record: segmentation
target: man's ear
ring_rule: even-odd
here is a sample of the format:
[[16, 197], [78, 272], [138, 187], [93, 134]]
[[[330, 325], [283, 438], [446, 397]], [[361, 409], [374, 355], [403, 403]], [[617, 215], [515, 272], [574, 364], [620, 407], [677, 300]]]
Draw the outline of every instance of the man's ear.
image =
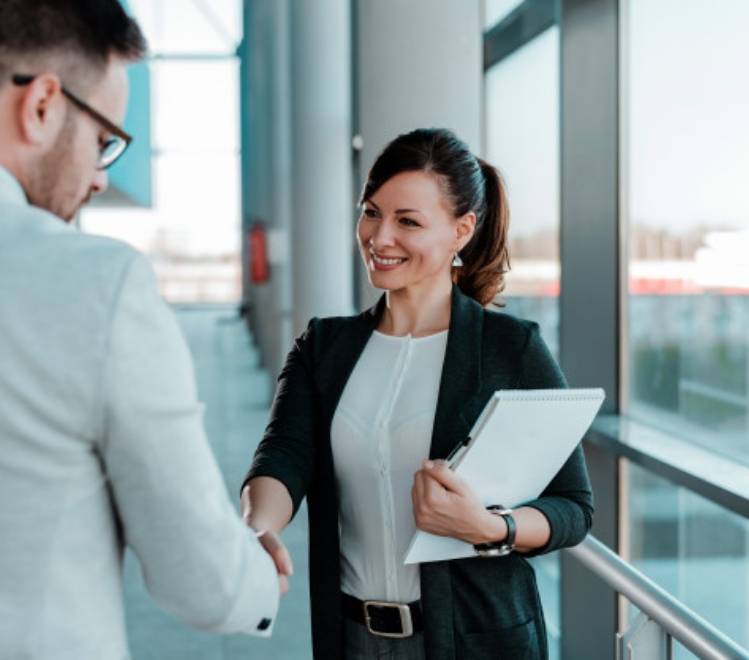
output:
[[474, 212], [469, 212], [456, 220], [456, 228], [457, 250], [460, 251], [469, 243], [473, 236], [475, 231], [477, 219]]
[[55, 141], [63, 125], [67, 109], [60, 79], [54, 74], [43, 74], [36, 77], [29, 85], [21, 87], [22, 93], [18, 107], [18, 125], [20, 134], [23, 140], [29, 144], [40, 146]]

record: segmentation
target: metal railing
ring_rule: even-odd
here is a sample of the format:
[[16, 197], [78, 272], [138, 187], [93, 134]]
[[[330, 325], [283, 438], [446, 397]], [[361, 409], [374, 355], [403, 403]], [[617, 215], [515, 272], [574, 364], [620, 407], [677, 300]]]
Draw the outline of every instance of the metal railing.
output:
[[624, 632], [617, 634], [617, 660], [670, 660], [673, 656], [672, 644], [674, 639], [702, 659], [715, 660], [749, 660], [749, 652], [684, 605], [592, 536], [588, 536], [581, 544], [566, 551], [639, 609], [640, 613]]

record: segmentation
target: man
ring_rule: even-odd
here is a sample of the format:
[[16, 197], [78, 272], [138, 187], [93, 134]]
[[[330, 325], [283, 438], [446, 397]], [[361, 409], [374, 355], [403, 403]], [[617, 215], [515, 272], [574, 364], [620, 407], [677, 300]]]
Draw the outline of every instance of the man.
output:
[[205, 438], [190, 357], [173, 316], [158, 295], [152, 270], [144, 257], [117, 241], [80, 234], [69, 222], [83, 203], [107, 187], [106, 169], [122, 153], [131, 139], [119, 126], [125, 114], [127, 91], [126, 65], [144, 54], [145, 44], [139, 29], [115, 0], [0, 0], [0, 658], [127, 659], [120, 570], [124, 544], [130, 545], [141, 562], [146, 584], [155, 601], [191, 625], [214, 631], [268, 635], [291, 564], [284, 548], [271, 533], [258, 540], [235, 513]]

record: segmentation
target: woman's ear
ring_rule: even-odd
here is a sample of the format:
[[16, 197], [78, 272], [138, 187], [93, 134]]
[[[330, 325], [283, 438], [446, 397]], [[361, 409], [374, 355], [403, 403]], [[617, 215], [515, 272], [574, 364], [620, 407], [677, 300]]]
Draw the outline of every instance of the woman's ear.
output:
[[477, 219], [475, 212], [469, 212], [456, 220], [456, 227], [457, 251], [461, 250], [469, 243], [473, 236], [475, 231]]

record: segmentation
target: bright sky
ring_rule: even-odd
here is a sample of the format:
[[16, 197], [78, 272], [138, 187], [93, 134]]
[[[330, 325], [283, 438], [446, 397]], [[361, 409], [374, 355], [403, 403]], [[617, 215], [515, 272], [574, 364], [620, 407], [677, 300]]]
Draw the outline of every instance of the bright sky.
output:
[[[723, 0], [718, 4], [699, 0], [631, 0], [623, 5], [630, 7], [628, 56], [624, 56], [624, 118], [629, 118], [622, 153], [629, 181], [629, 202], [632, 224], [643, 224], [679, 232], [704, 224], [718, 228], [749, 228], [749, 40], [746, 35], [749, 24], [748, 0]], [[559, 95], [558, 78], [559, 54], [559, 31], [554, 27], [494, 67], [486, 76], [486, 132], [489, 158], [505, 173], [510, 195], [514, 235], [526, 235], [558, 224]], [[498, 14], [514, 3], [507, 0], [490, 3]]]
[[631, 30], [629, 87], [631, 212], [634, 219], [677, 230], [703, 223], [749, 228], [749, 37], [749, 2], [745, 0], [722, 0], [718, 3], [695, 0], [631, 0]]

